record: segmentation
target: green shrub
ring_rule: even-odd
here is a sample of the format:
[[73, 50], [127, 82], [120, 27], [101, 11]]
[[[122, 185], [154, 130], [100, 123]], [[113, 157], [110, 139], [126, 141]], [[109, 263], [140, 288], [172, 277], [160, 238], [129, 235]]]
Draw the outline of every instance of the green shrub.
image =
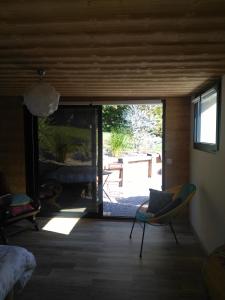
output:
[[118, 156], [122, 154], [122, 153], [130, 148], [130, 142], [131, 136], [125, 132], [124, 131], [114, 130], [111, 133], [110, 144], [109, 142], [110, 146], [112, 155], [117, 157]]

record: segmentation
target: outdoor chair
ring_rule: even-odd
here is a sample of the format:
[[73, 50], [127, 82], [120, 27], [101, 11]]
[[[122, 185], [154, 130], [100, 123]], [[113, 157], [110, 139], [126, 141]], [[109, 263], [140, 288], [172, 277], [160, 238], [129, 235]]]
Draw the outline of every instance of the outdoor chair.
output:
[[196, 191], [196, 185], [188, 183], [174, 187], [166, 191], [167, 192], [155, 191], [159, 193], [164, 193], [168, 196], [171, 196], [171, 200], [160, 209], [157, 211], [151, 212], [151, 192], [149, 200], [144, 202], [138, 209], [135, 216], [131, 230], [130, 235], [130, 240], [132, 237], [132, 235], [135, 224], [137, 221], [141, 225], [143, 230], [142, 233], [142, 237], [140, 251], [140, 258], [142, 257], [142, 253], [146, 224], [157, 226], [163, 226], [168, 225], [173, 233], [176, 242], [178, 245], [178, 240], [173, 226], [172, 224], [173, 220], [177, 215], [190, 201], [193, 197]]

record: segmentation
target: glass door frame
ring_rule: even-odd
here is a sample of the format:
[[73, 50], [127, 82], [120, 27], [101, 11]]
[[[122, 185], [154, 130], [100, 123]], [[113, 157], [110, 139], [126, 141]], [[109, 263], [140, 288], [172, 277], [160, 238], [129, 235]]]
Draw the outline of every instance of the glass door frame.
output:
[[[39, 190], [38, 161], [38, 118], [30, 114], [24, 105], [24, 130], [25, 152], [26, 181], [26, 186], [27, 194], [33, 198], [33, 199], [38, 201]], [[99, 104], [94, 106], [98, 109], [97, 118], [97, 143], [98, 147], [97, 154], [97, 173], [98, 177], [96, 189], [96, 204], [98, 201], [98, 208], [95, 214], [88, 215], [88, 217], [114, 219], [126, 219], [126, 217], [109, 217], [111, 216], [103, 217], [103, 180], [102, 176], [103, 168], [103, 146], [102, 119], [102, 107], [105, 103]], [[161, 98], [161, 102], [163, 106], [163, 113], [162, 120], [163, 124], [162, 141], [162, 188], [165, 189], [165, 171], [166, 167], [165, 160], [165, 143], [166, 121], [166, 100]], [[62, 104], [59, 106], [88, 106], [86, 105], [78, 105], [74, 104]], [[113, 104], [113, 101], [108, 101], [107, 104]], [[134, 102], [138, 104], [138, 99]]]
[[[25, 153], [26, 182], [26, 191], [29, 196], [34, 200], [39, 201], [39, 168], [38, 164], [39, 154], [38, 131], [38, 117], [31, 114], [24, 105], [24, 131]], [[91, 105], [96, 111], [96, 116], [93, 112], [92, 115], [91, 146], [94, 150], [95, 157], [92, 157], [92, 164], [96, 164], [96, 181], [92, 183], [93, 191], [93, 199], [96, 203], [96, 213], [89, 213], [85, 216], [90, 217], [102, 217], [103, 213], [102, 192], [102, 105]], [[61, 104], [59, 108], [67, 107], [74, 108], [78, 108], [87, 107], [87, 105], [67, 105]]]

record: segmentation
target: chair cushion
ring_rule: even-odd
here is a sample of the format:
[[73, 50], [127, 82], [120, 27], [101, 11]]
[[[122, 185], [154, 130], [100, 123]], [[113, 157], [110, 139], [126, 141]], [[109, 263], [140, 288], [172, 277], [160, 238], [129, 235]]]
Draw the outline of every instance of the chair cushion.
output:
[[159, 212], [161, 210], [168, 204], [171, 202], [172, 202], [173, 194], [168, 192], [151, 189], [150, 188], [149, 205], [147, 211], [148, 212], [155, 214]]
[[12, 216], [17, 216], [24, 213], [34, 210], [34, 207], [30, 204], [26, 204], [24, 205], [17, 206], [13, 206], [10, 208], [10, 212]]
[[26, 205], [32, 202], [32, 199], [28, 196], [25, 194], [14, 194], [16, 195], [12, 195], [11, 203], [10, 206], [17, 206]]
[[155, 218], [156, 217], [163, 215], [172, 210], [182, 203], [182, 199], [180, 198], [175, 198], [174, 200], [169, 202], [168, 204], [155, 214]]

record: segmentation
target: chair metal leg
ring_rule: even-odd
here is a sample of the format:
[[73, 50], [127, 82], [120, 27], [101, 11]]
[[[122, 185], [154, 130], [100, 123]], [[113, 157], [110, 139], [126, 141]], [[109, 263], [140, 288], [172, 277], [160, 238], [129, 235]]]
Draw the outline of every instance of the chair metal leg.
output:
[[131, 239], [132, 238], [132, 234], [134, 227], [134, 226], [136, 222], [136, 217], [135, 217], [133, 222], [130, 234], [129, 238]]
[[26, 218], [33, 224], [36, 231], [39, 231], [39, 229], [38, 225], [36, 221], [36, 217], [35, 216], [31, 216], [31, 217]]
[[143, 229], [142, 238], [140, 251], [140, 255], [139, 255], [141, 259], [142, 257], [143, 243], [144, 242], [145, 228], [146, 223], [144, 221]]
[[177, 245], [178, 243], [178, 239], [177, 239], [175, 231], [173, 227], [172, 222], [170, 222], [169, 225], [172, 232], [174, 236], [176, 243]]
[[103, 187], [103, 192], [109, 200], [111, 203], [112, 201], [110, 197], [107, 192], [106, 192], [104, 188]]

